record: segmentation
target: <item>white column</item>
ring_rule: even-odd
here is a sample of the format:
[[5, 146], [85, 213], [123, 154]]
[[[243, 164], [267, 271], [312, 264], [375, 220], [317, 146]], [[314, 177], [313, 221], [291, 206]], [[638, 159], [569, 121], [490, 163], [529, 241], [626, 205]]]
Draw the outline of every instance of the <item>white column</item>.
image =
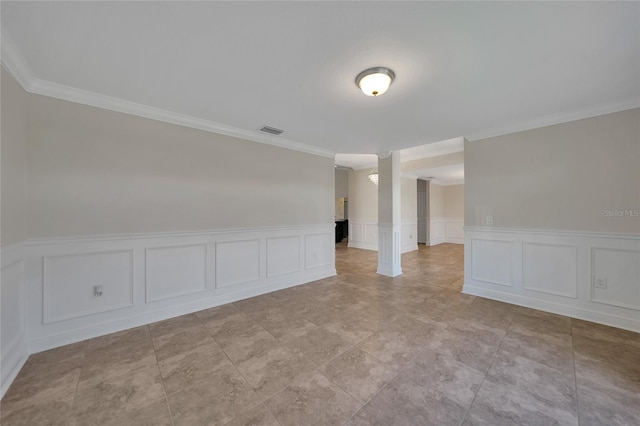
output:
[[390, 152], [386, 154], [379, 154], [378, 165], [379, 182], [378, 189], [378, 274], [394, 277], [402, 274], [401, 261], [401, 188], [400, 159], [400, 152]]

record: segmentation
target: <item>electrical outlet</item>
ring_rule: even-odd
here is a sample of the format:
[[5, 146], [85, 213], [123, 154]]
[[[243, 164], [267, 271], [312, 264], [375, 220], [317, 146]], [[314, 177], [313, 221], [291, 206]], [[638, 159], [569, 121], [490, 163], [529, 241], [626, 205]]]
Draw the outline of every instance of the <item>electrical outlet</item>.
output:
[[487, 216], [486, 219], [486, 224], [489, 225], [493, 225], [493, 216]]
[[605, 278], [596, 278], [595, 284], [595, 288], [607, 289], [607, 279]]
[[94, 287], [94, 297], [101, 297], [103, 294], [103, 286], [101, 285], [97, 285], [95, 286]]

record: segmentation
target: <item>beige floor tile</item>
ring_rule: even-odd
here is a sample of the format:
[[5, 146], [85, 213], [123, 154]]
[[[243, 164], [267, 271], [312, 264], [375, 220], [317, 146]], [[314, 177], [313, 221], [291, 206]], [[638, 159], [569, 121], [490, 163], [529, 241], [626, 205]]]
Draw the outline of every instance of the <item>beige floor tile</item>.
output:
[[304, 357], [296, 353], [287, 347], [280, 345], [274, 345], [264, 352], [251, 357], [244, 361], [237, 364], [238, 370], [253, 388], [260, 400], [264, 400], [281, 390], [292, 382], [301, 373], [313, 370], [313, 365]]
[[228, 422], [242, 414], [248, 409], [256, 405], [258, 400], [251, 387], [234, 367], [229, 366], [224, 368], [214, 375], [201, 380], [184, 390], [168, 396], [169, 404], [175, 426], [185, 426], [223, 424]]
[[485, 380], [474, 401], [462, 425], [474, 425], [501, 426], [505, 425], [522, 426], [557, 425], [578, 426], [578, 419], [574, 408], [559, 406], [553, 401], [545, 398], [540, 398], [523, 388], [506, 383], [496, 384], [488, 380]]
[[70, 425], [100, 424], [117, 415], [121, 415], [141, 408], [164, 397], [162, 382], [158, 367], [155, 363], [149, 366], [145, 366], [133, 371], [125, 372], [120, 376], [103, 378], [99, 376], [78, 383], [77, 393], [73, 405]]
[[262, 404], [245, 411], [244, 413], [234, 419], [226, 425], [230, 426], [279, 426], [272, 414]]
[[332, 358], [348, 349], [351, 345], [336, 333], [332, 333], [324, 329], [320, 328], [303, 336], [293, 340], [287, 344], [294, 352], [308, 360], [309, 363], [319, 365], [328, 361]]
[[394, 369], [385, 365], [357, 347], [356, 346], [331, 360], [327, 365], [323, 366], [320, 370], [327, 378], [344, 390], [355, 399], [364, 404], [379, 392], [382, 387], [390, 381], [398, 373]]
[[155, 352], [158, 362], [191, 350], [201, 345], [213, 343], [213, 339], [206, 328], [201, 323], [187, 328], [177, 328], [172, 332], [160, 335], [153, 338], [153, 344], [155, 348]]
[[454, 425], [459, 425], [463, 418], [467, 408], [457, 403], [445, 395], [430, 387], [422, 386], [403, 376], [398, 376], [390, 383], [367, 404], [351, 421], [350, 425], [423, 425], [443, 426]]
[[604, 386], [586, 379], [578, 379], [577, 383], [578, 387], [578, 393], [580, 420], [580, 426], [598, 426], [602, 425], [615, 426], [619, 426], [636, 425], [640, 424], [640, 393], [629, 392], [619, 389]]
[[316, 371], [299, 377], [295, 382], [265, 402], [266, 406], [281, 426], [316, 425], [327, 425], [344, 424], [362, 405], [353, 399], [324, 376]]
[[216, 342], [212, 341], [209, 343], [198, 346], [194, 349], [163, 360], [158, 362], [164, 385], [167, 394], [172, 394], [188, 387], [194, 382], [213, 375], [225, 366], [232, 365], [224, 352]]
[[463, 247], [454, 243], [427, 247], [403, 255], [403, 275], [393, 278], [376, 274], [377, 252], [346, 248], [346, 243], [336, 245], [337, 276], [31, 355], [0, 404], [2, 425], [164, 425], [230, 424], [250, 425], [301, 424], [399, 425], [501, 424], [564, 425], [612, 425], [639, 424], [640, 388], [640, 334], [463, 294]]
[[159, 400], [141, 408], [120, 415], [116, 413], [113, 418], [107, 420], [100, 426], [172, 426], [172, 422], [171, 417], [166, 399], [164, 398]]
[[481, 385], [485, 375], [484, 373], [457, 361], [449, 355], [436, 352], [430, 349], [426, 349], [417, 355], [400, 374], [403, 378], [412, 380], [420, 385], [432, 389], [439, 394], [443, 395], [464, 407], [469, 407]]

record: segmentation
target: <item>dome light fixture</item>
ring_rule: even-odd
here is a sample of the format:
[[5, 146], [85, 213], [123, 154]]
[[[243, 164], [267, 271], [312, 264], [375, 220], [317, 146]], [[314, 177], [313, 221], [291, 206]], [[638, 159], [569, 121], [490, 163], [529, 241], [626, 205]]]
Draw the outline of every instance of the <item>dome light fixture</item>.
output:
[[376, 185], [378, 185], [379, 181], [379, 174], [376, 172], [372, 171], [368, 176], [369, 180], [375, 184]]
[[395, 78], [395, 74], [391, 69], [384, 67], [374, 67], [365, 70], [358, 74], [355, 81], [356, 85], [360, 88], [365, 95], [370, 96], [378, 96], [385, 93]]

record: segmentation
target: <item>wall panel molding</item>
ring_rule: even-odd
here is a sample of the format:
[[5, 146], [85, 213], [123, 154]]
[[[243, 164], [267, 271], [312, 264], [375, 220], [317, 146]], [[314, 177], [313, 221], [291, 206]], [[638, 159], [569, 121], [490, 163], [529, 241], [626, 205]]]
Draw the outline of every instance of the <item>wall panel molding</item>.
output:
[[427, 245], [432, 246], [444, 243], [464, 244], [464, 219], [456, 218], [448, 218], [428, 217], [426, 221], [429, 232]]
[[[134, 285], [133, 250], [121, 250], [117, 251], [102, 251], [73, 253], [43, 257], [43, 272], [42, 276], [43, 292], [43, 324], [84, 317], [99, 313], [113, 311], [133, 306], [134, 302]], [[97, 284], [103, 287], [103, 295], [97, 298], [94, 294], [94, 288]]]
[[[363, 249], [367, 250], [378, 251], [379, 226], [377, 222], [353, 220], [349, 219], [349, 236], [348, 247]], [[406, 253], [418, 249], [417, 236], [417, 221], [403, 221], [401, 224], [401, 253]]]
[[25, 250], [23, 242], [0, 247], [0, 254], [1, 263], [0, 271], [1, 275], [0, 286], [0, 313], [1, 317], [0, 322], [1, 327], [0, 340], [0, 398], [4, 395], [26, 361], [29, 354], [27, 342], [25, 280]]
[[[465, 227], [465, 276], [464, 293], [485, 297], [639, 332], [640, 324], [640, 235], [519, 229]], [[512, 241], [512, 256], [495, 256], [495, 247], [478, 245], [478, 241]], [[501, 285], [503, 281], [485, 275], [502, 275], [507, 263], [513, 271], [512, 286]]]
[[[127, 236], [30, 241], [26, 247], [26, 320], [29, 325], [29, 334], [25, 340], [28, 352], [32, 353], [231, 302], [335, 275], [334, 223], [323, 225], [236, 229], [227, 232], [216, 231]], [[126, 292], [127, 303], [109, 303], [93, 306], [86, 300], [93, 298], [93, 286], [97, 283], [104, 285], [104, 295], [117, 294], [116, 301], [121, 302]]]
[[147, 303], [205, 291], [207, 290], [207, 244], [189, 244], [174, 246], [150, 247], [145, 249], [145, 299]]

